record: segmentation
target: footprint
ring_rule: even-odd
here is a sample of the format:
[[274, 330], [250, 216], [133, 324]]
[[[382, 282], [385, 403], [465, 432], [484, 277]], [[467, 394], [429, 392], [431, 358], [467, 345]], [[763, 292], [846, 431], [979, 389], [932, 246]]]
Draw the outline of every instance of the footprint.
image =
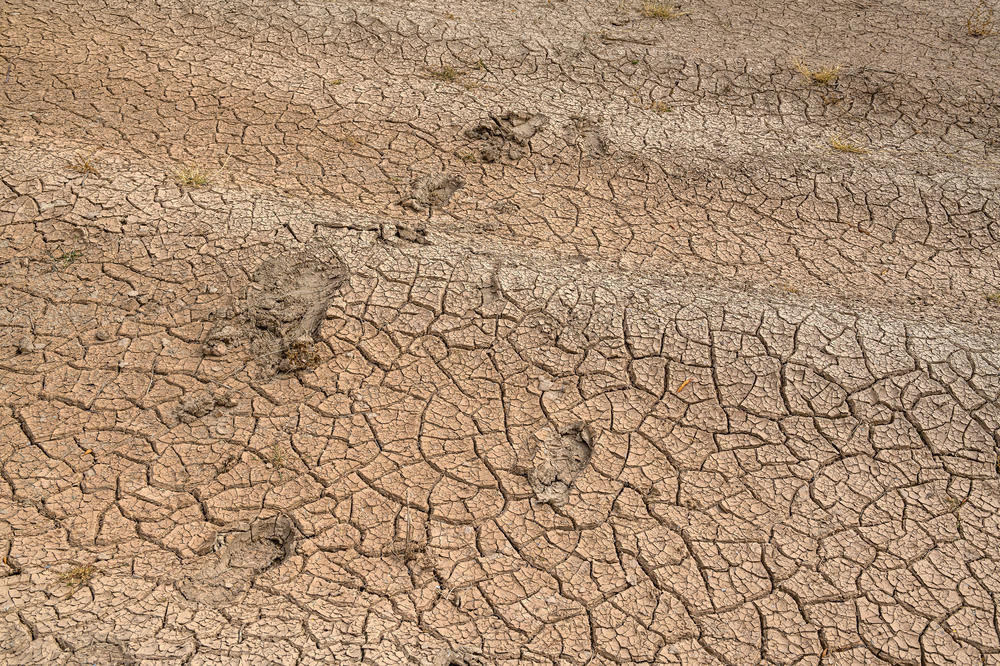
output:
[[460, 177], [442, 173], [428, 174], [414, 180], [411, 184], [410, 193], [399, 200], [398, 204], [417, 213], [425, 212], [429, 213], [432, 209], [444, 207], [450, 200], [454, 193], [464, 185], [464, 181]]
[[272, 517], [253, 521], [248, 528], [228, 533], [222, 540], [222, 544], [197, 573], [180, 582], [177, 587], [187, 599], [218, 606], [233, 603], [246, 594], [255, 578], [262, 573], [278, 565], [295, 551], [295, 529], [290, 519], [282, 514]]
[[339, 259], [323, 260], [305, 253], [285, 253], [263, 262], [254, 273], [245, 298], [237, 302], [233, 316], [216, 323], [205, 345], [205, 354], [223, 356], [230, 347], [248, 344], [258, 363], [269, 373], [276, 371], [289, 372], [309, 367], [318, 360], [313, 350], [313, 343], [320, 325], [333, 298], [347, 278], [347, 271]]
[[586, 467], [591, 458], [593, 450], [593, 438], [590, 427], [579, 421], [558, 433], [549, 428], [539, 431], [534, 437], [532, 462], [527, 474], [528, 481], [537, 499], [558, 506], [565, 504], [569, 497], [570, 490], [575, 480]]
[[531, 114], [522, 112], [508, 111], [500, 115], [490, 115], [488, 119], [479, 122], [464, 131], [466, 138], [476, 141], [486, 141], [486, 145], [480, 148], [480, 157], [484, 163], [497, 161], [505, 152], [511, 160], [516, 160], [530, 153], [529, 140], [550, 121], [544, 114]]

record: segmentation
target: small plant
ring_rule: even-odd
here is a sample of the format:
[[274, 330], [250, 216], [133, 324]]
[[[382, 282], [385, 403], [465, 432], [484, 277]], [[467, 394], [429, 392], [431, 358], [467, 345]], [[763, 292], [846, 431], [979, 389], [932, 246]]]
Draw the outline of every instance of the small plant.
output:
[[990, 36], [996, 33], [996, 28], [994, 22], [994, 8], [986, 4], [986, 0], [981, 0], [966, 20], [966, 31], [969, 36], [978, 38]]
[[673, 111], [673, 107], [665, 102], [661, 101], [653, 101], [647, 108], [652, 111], [659, 114], [669, 113]]
[[210, 184], [211, 180], [211, 174], [198, 166], [188, 165], [178, 170], [175, 174], [175, 179], [178, 185], [191, 188], [199, 188]]
[[211, 184], [216, 177], [227, 167], [230, 156], [227, 155], [226, 159], [221, 167], [216, 172], [211, 172], [195, 165], [187, 165], [175, 172], [175, 180], [178, 185], [191, 188], [199, 188]]
[[830, 140], [830, 144], [832, 148], [838, 151], [855, 154], [865, 154], [869, 151], [861, 147], [845, 141], [838, 137], [832, 137]]
[[690, 14], [681, 10], [679, 5], [671, 5], [661, 2], [653, 2], [645, 0], [644, 1], [639, 13], [646, 18], [653, 18], [661, 20], [672, 20]]
[[293, 372], [313, 368], [319, 365], [320, 361], [320, 356], [317, 352], [314, 344], [310, 341], [304, 339], [300, 339], [293, 342], [289, 345], [280, 364], [279, 369], [286, 372]]
[[97, 572], [97, 568], [92, 565], [81, 565], [61, 574], [59, 578], [66, 586], [77, 589], [89, 583]]
[[795, 61], [795, 67], [798, 72], [811, 83], [822, 85], [829, 85], [838, 75], [841, 69], [841, 65], [827, 66], [814, 70], [801, 61]]
[[451, 83], [457, 81], [461, 75], [460, 71], [449, 65], [445, 65], [438, 69], [428, 69], [426, 70], [429, 76], [438, 80]]
[[1000, 292], [992, 292], [985, 295], [987, 302], [992, 305], [1000, 306]]
[[70, 170], [83, 175], [97, 175], [98, 172], [92, 161], [92, 157], [88, 157], [84, 158], [79, 158], [75, 161], [67, 165]]
[[79, 259], [82, 255], [82, 250], [77, 249], [71, 251], [67, 253], [64, 253], [56, 260], [60, 263], [65, 267], [73, 263]]
[[284, 454], [278, 444], [272, 444], [266, 458], [267, 462], [276, 468], [282, 467], [284, 460]]
[[79, 249], [75, 249], [68, 252], [65, 252], [58, 256], [53, 256], [49, 253], [50, 267], [50, 272], [64, 269], [80, 259], [83, 255], [83, 251]]

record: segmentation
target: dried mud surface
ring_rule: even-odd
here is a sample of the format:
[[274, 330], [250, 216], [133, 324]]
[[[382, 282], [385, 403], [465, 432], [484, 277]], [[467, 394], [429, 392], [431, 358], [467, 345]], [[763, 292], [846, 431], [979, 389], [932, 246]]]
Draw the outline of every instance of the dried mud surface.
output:
[[[1000, 665], [1000, 102], [1000, 36], [966, 34], [974, 3], [693, 1], [668, 21], [636, 2], [383, 2], [279, 0], [11, 0], [0, 6], [0, 663], [18, 664], [339, 664], [465, 666], [600, 664]], [[842, 66], [826, 83], [809, 79], [797, 66]]]

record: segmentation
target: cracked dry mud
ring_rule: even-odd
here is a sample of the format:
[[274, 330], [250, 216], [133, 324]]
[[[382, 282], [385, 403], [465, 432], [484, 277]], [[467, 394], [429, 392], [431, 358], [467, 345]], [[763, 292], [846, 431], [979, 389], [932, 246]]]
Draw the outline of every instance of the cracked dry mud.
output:
[[[691, 1], [674, 20], [659, 20], [639, 2], [392, 2], [256, 0], [7, 0], [0, 16], [0, 663], [15, 664], [339, 664], [465, 666], [660, 664], [1000, 665], [1000, 351], [1000, 36], [968, 36], [964, 3]], [[826, 84], [806, 78], [796, 66], [841, 67]], [[866, 153], [834, 150], [833, 138]]]

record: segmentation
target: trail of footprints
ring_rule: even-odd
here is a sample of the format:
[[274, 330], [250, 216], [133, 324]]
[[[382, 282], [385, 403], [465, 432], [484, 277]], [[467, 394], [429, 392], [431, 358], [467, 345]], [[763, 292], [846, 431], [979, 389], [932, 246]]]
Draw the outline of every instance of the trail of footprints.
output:
[[[733, 61], [708, 53], [697, 20], [662, 25], [590, 5], [576, 33], [552, 13], [515, 24], [493, 5], [464, 7], [480, 28], [413, 7], [238, 2], [211, 8], [137, 4], [127, 9], [39, 4], [0, 18], [14, 40], [0, 54], [9, 65], [0, 113], [0, 331], [0, 647], [11, 664], [410, 664], [446, 666], [601, 664], [999, 665], [1000, 364], [989, 297], [998, 273], [996, 177], [988, 169], [996, 132], [989, 53], [976, 87], [929, 72], [909, 77], [860, 65], [823, 90], [755, 53]], [[167, 143], [173, 164], [223, 145], [239, 166], [202, 188], [183, 186], [157, 162]], [[814, 149], [833, 130], [865, 134], [881, 152], [843, 164]], [[76, 140], [112, 145], [89, 171]], [[752, 6], [758, 28], [774, 39], [773, 8]], [[472, 64], [455, 69], [425, 67], [459, 57]], [[734, 35], [748, 16], [732, 6]], [[56, 63], [45, 45], [68, 51]], [[667, 41], [697, 52], [665, 51]]]

